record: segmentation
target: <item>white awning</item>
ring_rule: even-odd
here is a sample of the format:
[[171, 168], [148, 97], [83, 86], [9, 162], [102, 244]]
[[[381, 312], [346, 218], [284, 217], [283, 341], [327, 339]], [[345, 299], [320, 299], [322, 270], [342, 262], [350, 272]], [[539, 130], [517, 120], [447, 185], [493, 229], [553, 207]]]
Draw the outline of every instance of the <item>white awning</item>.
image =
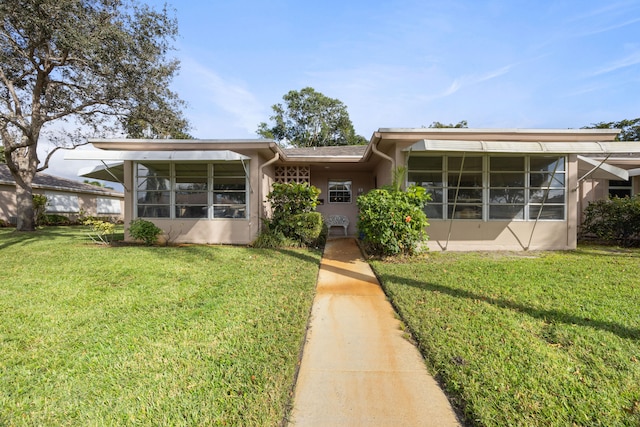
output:
[[113, 182], [118, 182], [122, 183], [124, 180], [124, 164], [120, 161], [119, 163], [98, 165], [96, 166], [91, 166], [83, 168], [78, 171], [78, 176], [95, 179]]
[[552, 142], [503, 141], [436, 140], [423, 139], [402, 150], [405, 151], [455, 152], [500, 153], [556, 154], [598, 154], [631, 153], [640, 153], [640, 143], [636, 142]]
[[231, 161], [249, 160], [250, 157], [228, 150], [223, 150], [163, 151], [129, 151], [107, 150], [72, 150], [65, 153], [65, 160], [90, 160], [113, 161], [122, 161], [126, 160], [139, 161]]
[[580, 178], [591, 179], [623, 180], [628, 180], [630, 175], [627, 170], [605, 163], [607, 162], [579, 155], [577, 156], [578, 162], [578, 173]]
[[636, 168], [628, 170], [629, 177], [640, 176], [640, 168]]

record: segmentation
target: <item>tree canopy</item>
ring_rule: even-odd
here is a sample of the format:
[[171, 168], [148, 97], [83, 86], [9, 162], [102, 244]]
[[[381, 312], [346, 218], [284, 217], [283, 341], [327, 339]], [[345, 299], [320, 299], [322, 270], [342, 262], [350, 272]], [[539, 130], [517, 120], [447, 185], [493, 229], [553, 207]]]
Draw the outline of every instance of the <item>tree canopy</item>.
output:
[[584, 127], [588, 129], [619, 129], [621, 130], [620, 134], [616, 137], [616, 140], [627, 141], [640, 141], [640, 118], [633, 119], [627, 119], [615, 122], [600, 122]]
[[274, 115], [269, 118], [273, 122], [272, 126], [264, 122], [259, 124], [257, 134], [263, 137], [273, 139], [282, 144], [288, 144], [298, 147], [308, 147], [350, 145], [360, 145], [368, 143], [365, 138], [356, 134], [345, 105], [339, 100], [328, 97], [307, 86], [299, 91], [293, 90], [283, 96], [284, 104], [279, 103], [272, 106]]
[[[19, 230], [33, 230], [32, 180], [36, 172], [46, 168], [53, 153], [59, 148], [68, 148], [81, 144], [85, 136], [107, 135], [123, 131], [130, 132], [129, 121], [151, 129], [154, 135], [162, 136], [186, 129], [186, 122], [181, 113], [182, 103], [168, 86], [178, 67], [178, 62], [168, 56], [177, 33], [177, 22], [166, 9], [156, 10], [132, 0], [1, 0], [0, 5], [0, 132], [7, 164], [16, 182]], [[42, 162], [38, 157], [37, 147], [43, 135], [56, 146]]]
[[440, 122], [436, 121], [432, 122], [428, 127], [429, 128], [468, 128], [468, 124], [466, 120], [463, 120], [455, 124], [449, 123], [451, 124], [444, 124]]

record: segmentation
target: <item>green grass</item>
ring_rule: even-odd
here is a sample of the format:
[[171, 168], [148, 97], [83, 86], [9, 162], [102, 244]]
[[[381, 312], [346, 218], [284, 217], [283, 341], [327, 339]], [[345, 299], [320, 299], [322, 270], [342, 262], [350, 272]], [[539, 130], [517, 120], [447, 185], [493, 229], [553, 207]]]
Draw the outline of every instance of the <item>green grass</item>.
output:
[[452, 400], [464, 415], [469, 425], [494, 426], [638, 426], [640, 420], [640, 251], [609, 248], [584, 247], [572, 252], [536, 253], [434, 253], [418, 260], [395, 262], [373, 261], [373, 265], [389, 297], [416, 340], [432, 373], [441, 381]]
[[0, 258], [3, 264], [0, 296], [0, 426], [108, 425], [279, 425], [287, 413], [298, 359], [314, 292], [320, 256], [319, 252], [259, 250], [241, 247], [195, 246], [178, 247], [100, 246], [91, 242], [82, 228], [50, 228], [34, 233], [19, 233], [0, 229]]

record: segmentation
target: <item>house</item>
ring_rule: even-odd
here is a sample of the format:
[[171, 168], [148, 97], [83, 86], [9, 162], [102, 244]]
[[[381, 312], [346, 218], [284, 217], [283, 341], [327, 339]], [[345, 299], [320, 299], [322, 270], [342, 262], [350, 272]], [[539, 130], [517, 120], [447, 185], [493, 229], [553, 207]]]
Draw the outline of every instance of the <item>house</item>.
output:
[[[407, 167], [407, 184], [423, 185], [433, 197], [426, 208], [430, 224], [428, 245], [431, 250], [486, 250], [575, 249], [583, 201], [596, 195], [595, 188], [605, 188], [600, 182], [627, 181], [637, 159], [624, 163], [611, 164], [608, 159], [640, 153], [640, 144], [614, 141], [618, 130], [588, 129], [573, 130], [543, 129], [400, 129], [384, 128], [374, 132], [368, 145], [309, 148], [282, 148], [271, 140], [162, 140], [98, 139], [89, 140], [97, 150], [68, 152], [66, 159], [112, 161], [118, 165], [87, 172], [84, 176], [103, 179], [118, 177], [125, 189], [125, 224], [135, 218], [149, 219], [163, 229], [166, 237], [175, 242], [248, 244], [258, 236], [262, 219], [270, 214], [266, 197], [274, 182], [308, 182], [321, 190], [319, 211], [324, 215], [342, 215], [349, 219], [348, 234], [357, 235], [357, 196], [390, 183], [397, 167]], [[631, 190], [636, 193], [640, 188], [634, 176]]]
[[[43, 195], [47, 197], [46, 213], [63, 215], [75, 219], [81, 213], [92, 216], [107, 217], [113, 220], [124, 220], [124, 193], [100, 187], [42, 173], [37, 173], [33, 182], [33, 193]], [[0, 163], [0, 220], [10, 224], [16, 224], [16, 207], [15, 182], [7, 165]]]

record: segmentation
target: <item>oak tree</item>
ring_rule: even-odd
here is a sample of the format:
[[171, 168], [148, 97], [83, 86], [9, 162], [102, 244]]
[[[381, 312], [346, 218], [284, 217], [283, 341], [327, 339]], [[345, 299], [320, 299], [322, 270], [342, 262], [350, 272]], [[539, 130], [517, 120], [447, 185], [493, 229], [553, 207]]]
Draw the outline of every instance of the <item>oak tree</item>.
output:
[[[1, 0], [0, 5], [0, 130], [6, 162], [16, 182], [17, 216], [17, 230], [34, 231], [34, 214], [32, 200], [32, 182], [36, 172], [47, 168], [52, 155], [60, 148], [71, 148], [82, 144], [86, 136], [112, 135], [122, 131], [130, 117], [145, 121], [158, 135], [169, 134], [186, 123], [181, 114], [182, 101], [168, 87], [178, 67], [178, 62], [169, 56], [177, 31], [177, 22], [166, 9], [158, 10], [132, 0]], [[55, 147], [42, 159], [38, 158], [37, 145], [45, 139]]]

